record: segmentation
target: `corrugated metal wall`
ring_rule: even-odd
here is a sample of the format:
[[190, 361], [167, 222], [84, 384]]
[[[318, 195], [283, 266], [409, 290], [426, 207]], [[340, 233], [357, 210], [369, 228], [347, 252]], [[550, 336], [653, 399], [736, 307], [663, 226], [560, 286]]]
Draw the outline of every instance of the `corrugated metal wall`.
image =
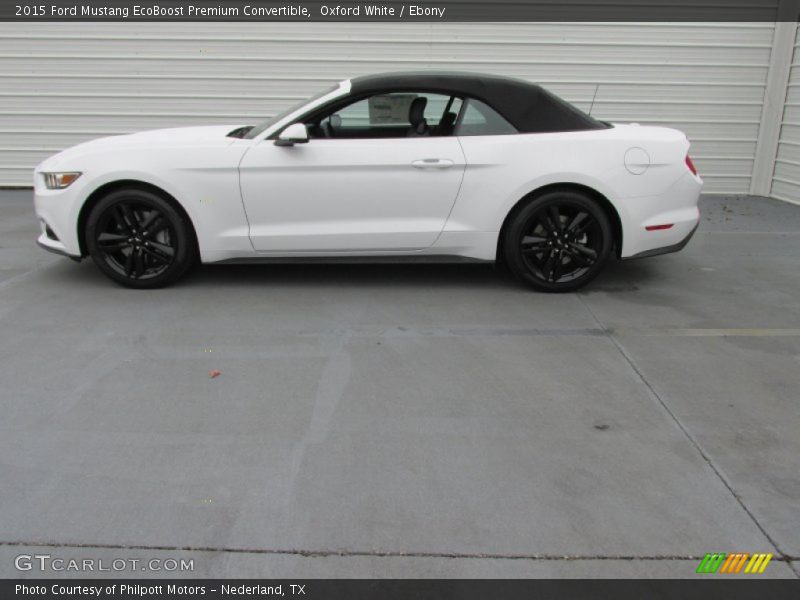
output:
[[693, 155], [710, 192], [746, 193], [749, 187], [773, 34], [773, 23], [640, 24], [518, 23], [369, 24], [339, 23], [1, 23], [0, 38], [0, 185], [28, 185], [31, 168], [42, 158], [62, 148], [93, 137], [152, 128], [207, 123], [253, 123], [333, 81], [355, 75], [388, 70], [430, 68], [474, 70], [518, 76], [537, 81], [587, 110], [600, 83], [592, 114], [604, 119], [668, 125], [683, 129], [694, 143]]
[[795, 45], [781, 127], [781, 131], [772, 183], [772, 196], [784, 200], [800, 203], [800, 29], [799, 27]]

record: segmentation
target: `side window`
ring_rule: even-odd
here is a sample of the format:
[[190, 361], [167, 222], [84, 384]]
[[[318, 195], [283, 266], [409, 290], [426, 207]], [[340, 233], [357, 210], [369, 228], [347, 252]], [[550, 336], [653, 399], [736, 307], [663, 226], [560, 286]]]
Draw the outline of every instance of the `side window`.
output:
[[339, 139], [417, 137], [451, 135], [460, 106], [460, 99], [445, 95], [421, 92], [394, 92], [378, 94], [362, 99], [306, 124], [312, 138], [328, 138]]
[[505, 135], [518, 133], [516, 129], [498, 113], [488, 105], [476, 99], [468, 99], [459, 121], [455, 129], [455, 136], [474, 136]]

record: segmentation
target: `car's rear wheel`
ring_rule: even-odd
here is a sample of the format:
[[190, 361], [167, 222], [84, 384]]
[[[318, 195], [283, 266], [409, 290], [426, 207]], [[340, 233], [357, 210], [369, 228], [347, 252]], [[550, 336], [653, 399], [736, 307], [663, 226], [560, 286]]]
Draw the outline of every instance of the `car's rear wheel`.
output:
[[117, 283], [131, 288], [156, 288], [171, 284], [184, 275], [197, 257], [190, 223], [172, 204], [157, 194], [138, 189], [122, 189], [110, 193], [93, 207], [86, 222], [85, 239], [88, 252], [102, 272]]
[[504, 255], [509, 268], [520, 279], [537, 290], [548, 292], [569, 292], [580, 288], [596, 277], [609, 257], [612, 246], [612, 230], [610, 222], [602, 207], [590, 197], [580, 192], [569, 190], [553, 190], [533, 198], [516, 213], [507, 227], [503, 243]]

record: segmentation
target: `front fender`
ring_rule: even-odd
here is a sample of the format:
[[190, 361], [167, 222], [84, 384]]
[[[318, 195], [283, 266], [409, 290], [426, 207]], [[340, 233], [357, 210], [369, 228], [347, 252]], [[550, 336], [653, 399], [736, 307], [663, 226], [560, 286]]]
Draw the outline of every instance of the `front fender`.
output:
[[83, 154], [68, 161], [58, 155], [54, 161], [43, 163], [38, 170], [50, 169], [53, 163], [61, 170], [77, 170], [84, 174], [67, 190], [43, 190], [43, 185], [37, 187], [37, 206], [57, 223], [59, 236], [72, 255], [80, 252], [78, 229], [88, 201], [96, 199], [104, 188], [123, 182], [143, 183], [163, 191], [175, 200], [187, 214], [197, 234], [201, 260], [218, 260], [220, 256], [252, 251], [248, 233], [248, 227], [239, 189], [238, 163], [245, 149], [239, 145], [186, 148], [141, 148], [110, 151], [105, 154]]

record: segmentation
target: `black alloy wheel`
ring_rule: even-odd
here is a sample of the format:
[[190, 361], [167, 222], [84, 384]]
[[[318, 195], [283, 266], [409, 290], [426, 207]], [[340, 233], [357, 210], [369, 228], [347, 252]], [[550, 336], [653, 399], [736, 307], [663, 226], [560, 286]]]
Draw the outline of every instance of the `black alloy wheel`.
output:
[[504, 244], [505, 257], [512, 272], [535, 289], [548, 292], [569, 292], [580, 288], [596, 276], [609, 257], [612, 245], [612, 232], [609, 220], [603, 209], [590, 197], [575, 191], [552, 191], [533, 199], [514, 216], [506, 233]]
[[183, 275], [193, 262], [196, 254], [193, 237], [188, 222], [168, 201], [157, 195], [144, 190], [132, 189], [113, 192], [101, 200], [92, 210], [87, 221], [85, 240], [89, 253], [101, 271], [113, 280], [127, 287], [142, 288], [155, 288], [170, 284]]

